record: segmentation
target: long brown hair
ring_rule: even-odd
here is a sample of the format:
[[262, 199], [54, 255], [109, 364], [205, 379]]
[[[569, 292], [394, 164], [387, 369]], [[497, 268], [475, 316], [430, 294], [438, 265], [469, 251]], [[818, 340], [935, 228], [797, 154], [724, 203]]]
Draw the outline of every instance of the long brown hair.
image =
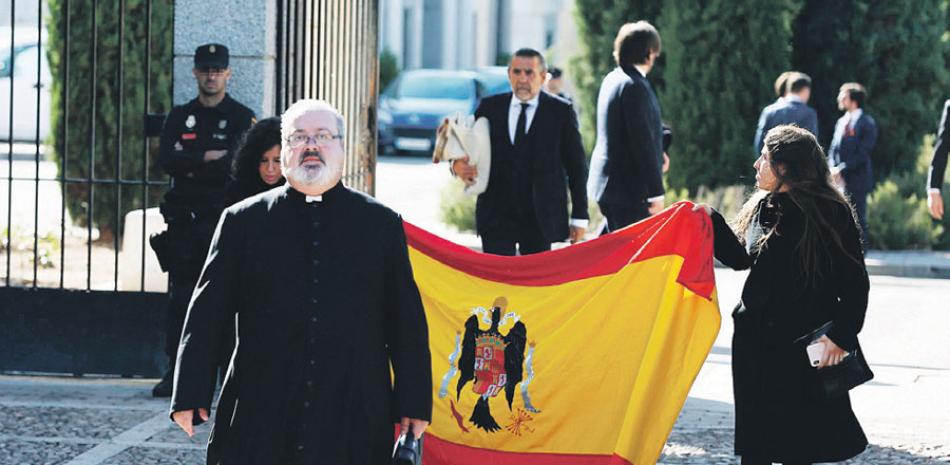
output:
[[[824, 152], [811, 132], [793, 125], [782, 125], [769, 130], [764, 139], [764, 150], [771, 161], [770, 166], [777, 181], [773, 192], [760, 191], [752, 195], [742, 208], [736, 222], [736, 228], [740, 240], [744, 241], [748, 230], [757, 220], [760, 205], [764, 202], [771, 202], [773, 193], [785, 187], [784, 193], [802, 211], [804, 219], [803, 234], [796, 247], [796, 251], [802, 274], [807, 277], [809, 284], [815, 284], [820, 279], [823, 272], [820, 265], [824, 259], [830, 259], [833, 250], [839, 250], [854, 261], [861, 262], [863, 257], [850, 254], [843, 244], [841, 234], [820, 207], [822, 203], [833, 203], [841, 205], [849, 213], [849, 220], [857, 224], [854, 213], [846, 197], [833, 186]], [[776, 231], [777, 221], [761, 237], [755, 247], [760, 249]]]

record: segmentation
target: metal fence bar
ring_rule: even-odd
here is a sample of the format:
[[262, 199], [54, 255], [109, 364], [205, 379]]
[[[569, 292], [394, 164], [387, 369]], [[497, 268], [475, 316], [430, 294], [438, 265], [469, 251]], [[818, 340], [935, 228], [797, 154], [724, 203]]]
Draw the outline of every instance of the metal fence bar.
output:
[[[115, 171], [117, 179], [121, 179], [122, 141], [122, 111], [124, 99], [123, 90], [124, 32], [125, 0], [119, 0], [118, 31], [118, 44], [117, 89], [116, 118], [117, 117]], [[122, 184], [117, 184], [115, 188], [115, 225], [113, 230], [114, 248], [114, 291], [118, 291], [119, 269], [119, 252], [120, 242], [119, 237], [123, 227], [121, 212]]]
[[41, 94], [43, 85], [42, 78], [42, 61], [43, 57], [42, 34], [43, 21], [42, 18], [42, 2], [38, 2], [37, 41], [37, 59], [36, 63], [37, 67], [36, 96], [35, 143], [34, 165], [35, 169], [34, 176], [35, 180], [34, 187], [34, 206], [33, 263], [33, 272], [32, 287], [36, 289], [37, 285], [39, 256], [38, 241], [39, 203], [39, 170], [40, 146]]
[[[150, 150], [150, 146], [148, 138], [144, 138], [143, 156], [145, 161], [143, 164], [142, 182], [146, 183], [142, 185], [142, 206], [143, 210], [142, 219], [142, 233], [141, 238], [142, 242], [140, 266], [140, 291], [144, 293], [146, 266], [145, 268], [146, 250], [146, 228], [147, 224], [146, 213], [148, 202], [149, 158]], [[151, 0], [146, 0], [145, 39], [145, 67], [144, 114], [148, 116], [150, 105], [150, 79], [151, 73], [150, 64], [151, 38], [150, 34], [151, 12], [152, 5]]]
[[61, 159], [60, 181], [61, 183], [61, 225], [60, 248], [60, 289], [64, 289], [65, 273], [65, 251], [66, 239], [65, 235], [66, 221], [66, 206], [67, 202], [66, 197], [67, 192], [66, 185], [67, 161], [69, 144], [65, 141], [68, 141], [69, 115], [69, 71], [70, 55], [69, 51], [70, 31], [70, 4], [69, 0], [64, 0], [63, 7], [65, 12], [64, 39], [64, 49], [63, 53], [64, 67], [64, 83], [63, 87], [64, 97], [62, 101], [63, 111], [63, 139]]
[[6, 270], [5, 283], [9, 288], [11, 279], [11, 270], [12, 226], [12, 189], [13, 155], [13, 108], [15, 61], [13, 56], [15, 40], [15, 6], [16, 0], [11, 0], [10, 5], [11, 28], [10, 39], [11, 48], [10, 73], [9, 102], [10, 102], [8, 126], [9, 131], [8, 144], [8, 154], [7, 211], [6, 252]]
[[[96, 111], [97, 101], [96, 97], [97, 89], [97, 51], [98, 45], [97, 20], [98, 0], [93, 0], [91, 20], [92, 24], [91, 32], [92, 38], [91, 55], [92, 53], [90, 88], [90, 143], [88, 163], [88, 170], [90, 178], [94, 176], [96, 147]], [[91, 290], [92, 258], [92, 232], [94, 200], [94, 185], [89, 185], [87, 196], [87, 290]]]

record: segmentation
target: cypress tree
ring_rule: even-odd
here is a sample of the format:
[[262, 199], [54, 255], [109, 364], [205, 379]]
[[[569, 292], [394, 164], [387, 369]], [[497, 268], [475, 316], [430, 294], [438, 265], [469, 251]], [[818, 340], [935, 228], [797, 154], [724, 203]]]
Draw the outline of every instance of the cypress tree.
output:
[[660, 93], [663, 116], [673, 127], [676, 141], [669, 174], [669, 182], [675, 188], [687, 188], [693, 195], [700, 186], [713, 187], [751, 182], [754, 158], [753, 139], [760, 110], [775, 99], [772, 83], [778, 74], [787, 69], [790, 51], [791, 21], [794, 5], [787, 0], [670, 0], [665, 3], [659, 26], [659, 30], [664, 43], [663, 52], [667, 58], [665, 74], [666, 86]]
[[[151, 0], [150, 24], [146, 24], [147, 0], [125, 0], [121, 60], [119, 46], [120, 17], [119, 2], [98, 2], [93, 30], [93, 2], [89, 0], [50, 0], [49, 8], [47, 53], [53, 78], [51, 93], [51, 134], [52, 158], [63, 176], [69, 179], [92, 177], [97, 180], [141, 180], [146, 159], [150, 164], [150, 179], [157, 182], [165, 178], [156, 168], [157, 148], [153, 142], [147, 149], [145, 135], [145, 91], [148, 82], [151, 113], [165, 113], [171, 109], [173, 0]], [[92, 220], [104, 239], [120, 232], [122, 215], [133, 209], [142, 208], [142, 188], [138, 186], [117, 186], [96, 183], [93, 187]], [[70, 183], [65, 184], [67, 208], [76, 225], [87, 225], [89, 183]], [[149, 190], [148, 206], [155, 206], [165, 189], [153, 187]], [[151, 50], [146, 51], [146, 26], [150, 26]], [[121, 192], [120, 216], [116, 216], [116, 203]], [[150, 76], [145, 75], [146, 59], [150, 60]], [[89, 168], [90, 155], [93, 160], [93, 173]], [[117, 173], [117, 161], [121, 162], [121, 174]], [[68, 54], [68, 77], [65, 71]]]

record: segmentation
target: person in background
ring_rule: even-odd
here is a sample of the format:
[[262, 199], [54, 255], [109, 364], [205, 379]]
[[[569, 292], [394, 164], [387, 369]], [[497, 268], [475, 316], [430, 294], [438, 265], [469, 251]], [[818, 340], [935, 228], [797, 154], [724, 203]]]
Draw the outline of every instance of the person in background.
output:
[[875, 147], [878, 131], [874, 118], [862, 109], [868, 94], [860, 83], [852, 82], [842, 84], [837, 98], [839, 109], [845, 112], [837, 121], [833, 138], [828, 152], [828, 163], [835, 182], [847, 194], [855, 208], [861, 227], [863, 245], [867, 248], [869, 237], [867, 221], [867, 196], [873, 186], [872, 153]]
[[551, 67], [548, 71], [548, 77], [545, 86], [545, 91], [551, 94], [556, 95], [564, 99], [571, 101], [571, 97], [566, 94], [563, 90], [563, 82], [562, 75], [563, 73], [561, 69], [556, 67]]
[[198, 96], [186, 104], [174, 107], [167, 116], [160, 139], [159, 165], [171, 178], [171, 188], [166, 192], [160, 209], [168, 227], [161, 239], [151, 241], [162, 266], [169, 274], [165, 352], [169, 359], [169, 367], [159, 383], [153, 389], [153, 397], [171, 396], [176, 352], [188, 304], [206, 256], [217, 219], [228, 203], [227, 188], [234, 149], [255, 119], [253, 111], [227, 95], [227, 85], [231, 75], [228, 48], [220, 44], [205, 44], [195, 50], [193, 74], [197, 82]]
[[[550, 250], [552, 243], [568, 239], [573, 243], [582, 240], [589, 221], [586, 191], [587, 167], [576, 115], [570, 102], [541, 90], [547, 71], [543, 56], [536, 50], [525, 48], [515, 51], [509, 65], [508, 73], [512, 91], [487, 97], [481, 100], [474, 116], [488, 118], [490, 125], [490, 139], [492, 159], [487, 190], [478, 196], [476, 207], [476, 227], [485, 253], [508, 256], [533, 254]], [[453, 161], [451, 172], [467, 183], [472, 183], [478, 174], [476, 168], [465, 158]], [[568, 213], [568, 189], [570, 193], [570, 217]]]
[[259, 121], [248, 131], [236, 153], [232, 167], [232, 180], [228, 189], [229, 202], [232, 204], [259, 193], [284, 184], [285, 180], [280, 169], [280, 153], [281, 149], [280, 128], [280, 117], [271, 117]]
[[771, 129], [764, 138], [763, 150], [755, 163], [757, 191], [741, 210], [734, 232], [719, 213], [702, 204], [694, 206], [712, 217], [715, 257], [733, 269], [749, 269], [740, 300], [732, 314], [735, 328], [732, 346], [732, 365], [735, 402], [735, 450], [744, 465], [798, 465], [846, 460], [864, 451], [868, 441], [853, 411], [848, 394], [830, 399], [822, 397], [816, 369], [811, 366], [804, 346], [792, 342], [830, 321], [833, 327], [818, 340], [825, 348], [817, 370], [836, 365], [849, 353], [859, 349], [857, 334], [862, 330], [868, 302], [869, 286], [857, 222], [847, 199], [831, 184], [829, 170], [822, 150], [812, 132], [788, 124]]
[[776, 93], [780, 95], [776, 101], [763, 109], [760, 116], [754, 140], [755, 153], [760, 153], [762, 148], [762, 140], [764, 136], [771, 128], [781, 125], [792, 124], [810, 131], [818, 137], [818, 123], [817, 112], [807, 104], [810, 98], [811, 79], [808, 75], [798, 72], [787, 72], [782, 74], [787, 76], [783, 88], [781, 76], [776, 80]]
[[934, 146], [932, 159], [928, 174], [928, 179], [927, 183], [928, 191], [928, 208], [932, 217], [937, 220], [942, 220], [944, 213], [944, 203], [941, 194], [948, 158], [948, 152], [950, 152], [950, 118], [947, 117], [950, 112], [950, 100], [946, 100], [938, 129], [937, 136]]
[[587, 187], [588, 195], [596, 200], [607, 221], [602, 234], [617, 230], [655, 214], [663, 209], [665, 192], [662, 176], [664, 161], [662, 118], [658, 100], [647, 78], [661, 52], [661, 40], [658, 31], [647, 21], [624, 24], [616, 36], [613, 55], [618, 66], [604, 77], [599, 92], [597, 108], [597, 140], [591, 159], [591, 167]]

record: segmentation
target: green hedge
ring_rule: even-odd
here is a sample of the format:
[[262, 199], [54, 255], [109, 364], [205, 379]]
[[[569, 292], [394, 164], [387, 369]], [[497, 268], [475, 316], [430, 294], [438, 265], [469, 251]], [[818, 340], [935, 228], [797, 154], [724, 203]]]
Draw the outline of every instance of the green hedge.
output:
[[[90, 156], [95, 165], [92, 172], [94, 179], [109, 180], [117, 178], [117, 161], [121, 163], [121, 179], [140, 180], [146, 158], [145, 123], [145, 94], [147, 78], [150, 91], [150, 113], [165, 113], [171, 109], [173, 0], [152, 0], [151, 22], [150, 76], [145, 76], [147, 11], [145, 0], [126, 0], [122, 44], [122, 71], [120, 76], [119, 17], [118, 2], [99, 2], [95, 12], [96, 27], [93, 32], [93, 1], [50, 0], [49, 5], [48, 34], [48, 56], [53, 76], [51, 107], [51, 133], [52, 157], [61, 172], [64, 158], [67, 178], [88, 178]], [[122, 227], [115, 215], [118, 188], [102, 184], [93, 186], [92, 222], [100, 230], [101, 238], [108, 239]], [[67, 184], [67, 208], [75, 223], [85, 226], [87, 222], [89, 184]], [[121, 187], [120, 216], [131, 210], [143, 207], [141, 187]], [[165, 179], [156, 166], [157, 149], [151, 146], [148, 157], [152, 180]], [[148, 204], [155, 207], [164, 189], [151, 188]], [[66, 65], [67, 54], [69, 63], [67, 82]], [[93, 49], [98, 55], [93, 63]], [[91, 102], [95, 91], [95, 108]], [[118, 143], [121, 127], [121, 148]], [[93, 43], [94, 31], [98, 39]], [[121, 107], [121, 122], [118, 112]], [[69, 20], [67, 37], [67, 15]]]

